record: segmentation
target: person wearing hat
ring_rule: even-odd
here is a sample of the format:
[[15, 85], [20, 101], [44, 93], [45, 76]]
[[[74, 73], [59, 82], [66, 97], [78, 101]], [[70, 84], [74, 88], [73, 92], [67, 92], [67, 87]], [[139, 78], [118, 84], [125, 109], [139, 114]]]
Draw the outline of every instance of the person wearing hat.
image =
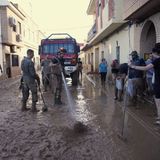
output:
[[65, 72], [64, 67], [65, 67], [64, 62], [65, 61], [64, 58], [64, 54], [67, 53], [66, 49], [62, 47], [63, 48], [59, 48], [59, 50], [57, 54], [58, 61], [60, 62], [63, 73], [65, 76]]
[[131, 68], [138, 70], [144, 71], [148, 70], [152, 68], [154, 68], [154, 84], [153, 82], [154, 93], [155, 97], [154, 97], [156, 105], [157, 111], [157, 115], [155, 124], [160, 125], [160, 43], [156, 43], [154, 48], [152, 49], [152, 53], [153, 59], [152, 63], [149, 64], [145, 66], [138, 66], [131, 64], [130, 65]]
[[[134, 68], [129, 67], [128, 72], [128, 84], [127, 89], [129, 94], [131, 98], [131, 101], [135, 104], [137, 101], [137, 94], [139, 94], [142, 98], [144, 88], [143, 84], [144, 72], [139, 70], [135, 70]], [[130, 58], [130, 62], [128, 62], [135, 66], [145, 66], [145, 62], [144, 59], [138, 57], [140, 56], [138, 55], [137, 51], [132, 51], [130, 55], [129, 54]], [[138, 108], [137, 105], [136, 108]]]
[[66, 50], [64, 48], [60, 48], [58, 52], [57, 53], [57, 57], [55, 57], [52, 59], [50, 64], [49, 65], [51, 68], [52, 77], [54, 80], [55, 85], [54, 98], [54, 103], [57, 104], [62, 104], [61, 96], [62, 92], [62, 85], [63, 81], [62, 74], [62, 72], [64, 76], [64, 59], [63, 57], [65, 52], [66, 54]]

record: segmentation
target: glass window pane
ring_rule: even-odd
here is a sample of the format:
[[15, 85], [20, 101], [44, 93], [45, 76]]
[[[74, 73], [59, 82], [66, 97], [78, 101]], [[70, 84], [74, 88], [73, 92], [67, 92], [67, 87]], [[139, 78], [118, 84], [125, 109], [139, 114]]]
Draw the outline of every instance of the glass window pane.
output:
[[19, 60], [18, 55], [12, 55], [12, 66], [19, 66]]
[[53, 54], [54, 52], [54, 46], [52, 45], [50, 45], [50, 54]]
[[44, 45], [43, 48], [43, 52], [44, 54], [49, 52], [49, 46], [48, 45]]
[[54, 44], [54, 53], [57, 54], [57, 53], [59, 49], [59, 48], [58, 44]]
[[68, 52], [70, 53], [74, 53], [74, 48], [73, 44], [69, 44], [68, 47]]
[[65, 46], [63, 44], [59, 44], [59, 48], [63, 48]]
[[64, 44], [64, 47], [66, 50], [68, 54], [68, 44]]

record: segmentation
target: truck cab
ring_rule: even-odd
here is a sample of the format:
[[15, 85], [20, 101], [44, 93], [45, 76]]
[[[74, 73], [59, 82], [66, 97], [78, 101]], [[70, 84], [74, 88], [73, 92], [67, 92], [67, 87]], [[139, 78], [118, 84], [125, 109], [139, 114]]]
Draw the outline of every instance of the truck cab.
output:
[[73, 86], [78, 84], [77, 69], [78, 53], [80, 52], [80, 48], [75, 39], [68, 34], [66, 33], [55, 33], [57, 34], [52, 34], [48, 37], [46, 39], [42, 39], [40, 44], [39, 49], [40, 60], [42, 60], [47, 56], [51, 59], [52, 59], [58, 56], [58, 52], [60, 48], [64, 48], [66, 51], [63, 56], [64, 60], [64, 68], [65, 76], [67, 77], [71, 77]]

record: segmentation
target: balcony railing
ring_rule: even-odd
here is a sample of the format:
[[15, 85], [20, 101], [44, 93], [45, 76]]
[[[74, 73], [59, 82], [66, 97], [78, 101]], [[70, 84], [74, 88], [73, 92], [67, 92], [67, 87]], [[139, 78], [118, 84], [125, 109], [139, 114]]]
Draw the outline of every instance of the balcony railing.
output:
[[95, 36], [97, 32], [96, 27], [96, 22], [92, 27], [90, 31], [88, 32], [88, 36], [87, 40], [88, 42]]

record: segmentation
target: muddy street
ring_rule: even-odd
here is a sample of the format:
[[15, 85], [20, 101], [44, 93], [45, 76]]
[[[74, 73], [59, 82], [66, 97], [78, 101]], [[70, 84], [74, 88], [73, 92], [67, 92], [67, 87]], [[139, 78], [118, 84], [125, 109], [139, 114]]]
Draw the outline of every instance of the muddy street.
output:
[[[41, 112], [41, 108], [44, 106], [39, 93], [39, 100], [37, 106], [40, 111], [37, 113], [33, 113], [30, 111], [23, 112], [20, 110], [21, 106], [21, 93], [18, 89], [19, 85], [19, 78], [9, 79], [0, 83], [0, 145], [0, 159], [3, 160], [147, 160], [151, 159], [156, 160], [159, 149], [151, 154], [146, 154], [146, 148], [142, 148], [145, 144], [141, 145], [137, 144], [138, 138], [135, 142], [133, 137], [127, 143], [118, 138], [118, 134], [120, 133], [122, 125], [122, 108], [114, 102], [110, 89], [107, 85], [106, 88], [102, 88], [98, 85], [94, 86], [92, 82], [88, 80], [87, 76], [84, 76], [83, 80], [76, 87], [71, 85], [71, 79], [66, 79], [69, 96], [66, 92], [64, 84], [63, 86], [62, 105], [54, 105], [53, 96], [50, 91], [43, 93], [45, 100], [45, 102], [48, 106], [48, 112]], [[86, 128], [85, 132], [76, 132], [74, 127], [77, 122], [83, 123]], [[154, 139], [149, 144], [155, 146], [160, 143], [148, 133], [144, 133], [143, 137], [145, 142], [145, 136]], [[135, 124], [132, 126], [137, 127], [137, 125], [132, 118], [129, 122]], [[29, 100], [27, 106], [31, 108], [31, 103]], [[143, 130], [142, 127], [139, 127], [139, 130]], [[137, 145], [138, 147], [139, 153], [137, 150]]]

